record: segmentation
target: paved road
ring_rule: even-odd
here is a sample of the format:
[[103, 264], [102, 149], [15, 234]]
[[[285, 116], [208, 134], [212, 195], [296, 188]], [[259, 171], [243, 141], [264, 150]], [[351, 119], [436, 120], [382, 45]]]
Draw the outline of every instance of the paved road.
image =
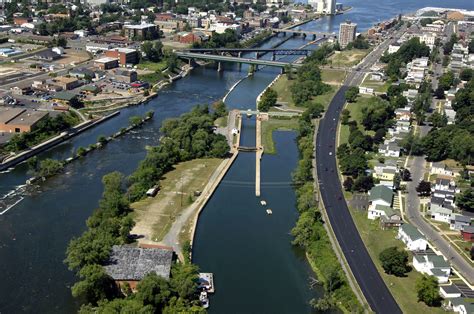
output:
[[[383, 43], [364, 59], [362, 63], [353, 71], [349, 73], [346, 81], [333, 98], [324, 117], [320, 122], [316, 142], [316, 158], [318, 178], [321, 194], [330, 222], [343, 253], [359, 286], [373, 311], [380, 313], [401, 313], [400, 309], [378, 272], [363, 242], [353, 221], [342, 192], [341, 182], [337, 173], [336, 155], [336, 131], [340, 114], [345, 102], [344, 94], [350, 85], [359, 85], [364, 75], [364, 71], [368, 70], [394, 40], [394, 38]], [[401, 31], [394, 35], [395, 39], [400, 35]]]
[[426, 162], [424, 156], [415, 156], [409, 166], [412, 177], [412, 181], [408, 183], [407, 188], [408, 192], [407, 197], [407, 208], [406, 208], [408, 220], [424, 234], [427, 238], [449, 261], [471, 284], [474, 284], [474, 269], [456, 250], [452, 248], [448, 241], [441, 236], [439, 232], [432, 227], [429, 223], [425, 221], [420, 212], [420, 200], [417, 194], [416, 189], [418, 182], [422, 180], [425, 170]]

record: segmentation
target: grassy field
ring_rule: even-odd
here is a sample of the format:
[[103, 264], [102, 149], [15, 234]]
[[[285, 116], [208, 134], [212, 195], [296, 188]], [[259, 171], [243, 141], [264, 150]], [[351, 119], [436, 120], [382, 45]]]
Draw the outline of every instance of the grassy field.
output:
[[326, 84], [337, 85], [341, 84], [344, 80], [346, 75], [346, 72], [342, 70], [332, 69], [322, 69], [321, 72], [322, 79]]
[[359, 63], [370, 51], [370, 50], [353, 49], [351, 50], [344, 50], [337, 53], [335, 53], [328, 58], [328, 61], [334, 66], [353, 66]]
[[[352, 120], [356, 121], [361, 129], [362, 130], [361, 122], [362, 118], [362, 108], [367, 105], [367, 103], [370, 97], [360, 95], [357, 99], [357, 101], [353, 103], [348, 103], [345, 108], [346, 109], [350, 111], [350, 120]], [[345, 125], [340, 125], [340, 140], [339, 145], [343, 144], [348, 142], [349, 132], [349, 126]]]
[[276, 151], [272, 135], [274, 130], [295, 130], [298, 126], [298, 122], [297, 118], [287, 119], [280, 119], [272, 117], [270, 119], [262, 122], [262, 144], [264, 147], [264, 152], [267, 154], [275, 154]]
[[391, 84], [387, 81], [386, 82], [380, 81], [371, 80], [369, 76], [370, 75], [367, 75], [361, 85], [361, 86], [371, 88], [375, 89], [374, 90], [374, 92], [383, 93], [387, 92], [388, 89]]
[[[296, 106], [291, 96], [290, 88], [293, 81], [288, 79], [286, 75], [282, 75], [275, 83], [272, 88], [278, 93], [278, 103], [282, 103], [286, 105], [290, 109], [304, 109], [304, 108]], [[313, 100], [322, 104], [327, 108], [330, 102], [336, 93], [338, 88], [334, 86], [330, 86], [330, 90], [325, 94], [314, 97]]]
[[143, 61], [138, 64], [137, 63], [137, 68], [142, 70], [157, 71], [161, 72], [167, 68], [166, 62], [164, 61], [156, 62], [144, 61]]
[[138, 80], [143, 81], [145, 81], [152, 85], [156, 84], [156, 83], [165, 78], [165, 77], [162, 73], [154, 72], [155, 73], [151, 73], [138, 75]]
[[227, 115], [226, 117], [221, 117], [215, 120], [214, 124], [219, 127], [227, 127], [228, 121]]
[[[374, 221], [367, 219], [367, 215], [365, 211], [361, 211], [350, 209], [354, 221], [364, 243], [367, 248], [369, 253], [384, 281], [404, 313], [446, 313], [440, 308], [427, 307], [424, 303], [417, 301], [417, 295], [415, 286], [417, 279], [423, 276], [414, 270], [408, 273], [406, 277], [397, 277], [385, 274], [378, 258], [379, 253], [386, 248], [393, 246], [404, 248], [403, 243], [395, 238], [396, 234], [396, 229], [388, 230], [381, 230], [378, 225], [378, 221]], [[409, 261], [411, 262], [412, 258], [410, 254]]]
[[212, 174], [221, 162], [221, 159], [214, 158], [212, 159], [197, 159], [181, 163], [175, 166], [175, 169], [167, 173], [160, 183], [162, 188], [154, 198], [147, 198], [132, 204], [135, 214], [135, 219], [136, 225], [131, 232], [144, 235], [146, 240], [158, 242], [162, 240], [169, 230], [178, 215], [189, 205], [195, 200], [194, 191], [202, 191], [209, 180]]

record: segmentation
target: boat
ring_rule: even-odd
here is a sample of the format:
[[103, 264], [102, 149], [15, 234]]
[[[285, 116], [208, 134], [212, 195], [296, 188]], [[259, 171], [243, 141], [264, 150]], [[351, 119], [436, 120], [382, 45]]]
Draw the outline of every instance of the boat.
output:
[[202, 305], [202, 307], [206, 309], [209, 308], [209, 300], [208, 295], [206, 291], [202, 291], [200, 294], [200, 295], [199, 299]]
[[266, 206], [267, 204], [265, 200], [261, 200], [260, 202], [262, 206]]
[[272, 215], [272, 213], [273, 213], [271, 209], [267, 209], [266, 211], [268, 215]]
[[252, 115], [252, 111], [253, 110], [249, 109], [247, 111], [247, 117], [249, 117], [249, 119]]

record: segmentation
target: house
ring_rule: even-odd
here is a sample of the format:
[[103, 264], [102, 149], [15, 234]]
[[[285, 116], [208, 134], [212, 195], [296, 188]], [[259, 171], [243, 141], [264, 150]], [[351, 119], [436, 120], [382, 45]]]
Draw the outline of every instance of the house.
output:
[[455, 188], [455, 184], [453, 180], [451, 179], [445, 178], [443, 178], [437, 177], [435, 183], [433, 190], [449, 191], [454, 189]]
[[399, 157], [400, 155], [400, 149], [399, 145], [393, 142], [389, 142], [388, 144], [381, 144], [381, 146], [379, 148], [378, 152], [382, 154], [386, 157]]
[[394, 227], [400, 227], [402, 223], [402, 220], [400, 215], [393, 210], [393, 208], [386, 206], [380, 205], [376, 205], [376, 210], [378, 206], [381, 209], [380, 222], [381, 229], [383, 230]]
[[401, 121], [410, 121], [411, 119], [412, 114], [410, 108], [408, 107], [404, 107], [406, 108], [397, 108], [395, 111], [396, 120]]
[[395, 175], [397, 172], [396, 167], [394, 170], [393, 168], [388, 166], [389, 167], [383, 168], [382, 168], [380, 172], [374, 172], [372, 175], [374, 178], [385, 181], [389, 181], [393, 182]]
[[448, 304], [448, 308], [453, 310], [453, 312], [461, 314], [470, 314], [474, 313], [474, 304], [469, 302], [468, 301], [464, 299], [459, 297], [460, 298], [454, 298], [449, 300]]
[[169, 279], [173, 254], [173, 250], [155, 247], [135, 247], [114, 245], [109, 258], [104, 267], [106, 273], [114, 279], [116, 283], [120, 286], [126, 282], [129, 283], [130, 287], [135, 290], [138, 283], [141, 280], [148, 274], [153, 272], [165, 279]]
[[53, 61], [61, 57], [62, 56], [51, 49], [46, 49], [35, 54], [34, 57], [35, 59], [43, 61]]
[[77, 100], [77, 95], [73, 93], [69, 92], [61, 91], [63, 92], [57, 92], [56, 94], [52, 95], [52, 100], [62, 104], [65, 105], [74, 105]]
[[455, 285], [451, 284], [450, 285], [440, 286], [440, 294], [443, 299], [446, 299], [457, 298], [461, 297], [461, 292]]
[[455, 191], [451, 190], [445, 191], [439, 190], [435, 190], [430, 194], [432, 195], [433, 203], [437, 203], [443, 205], [441, 206], [445, 206], [445, 204], [449, 204], [450, 206], [454, 208], [455, 206]]
[[442, 256], [438, 255], [428, 255], [414, 255], [412, 264], [415, 269], [420, 273], [436, 277], [439, 283], [444, 283], [448, 282], [449, 276], [451, 273], [451, 266]]
[[418, 231], [419, 230], [412, 225], [405, 223], [399, 227], [397, 238], [404, 242], [408, 250], [413, 251], [426, 251], [428, 243], [426, 239], [422, 233]]
[[451, 215], [450, 224], [450, 229], [453, 230], [463, 230], [471, 225], [471, 218], [460, 214], [453, 214]]
[[461, 232], [462, 237], [464, 241], [474, 242], [474, 226], [466, 226]]
[[393, 191], [389, 188], [385, 186], [381, 185], [379, 185], [374, 187], [368, 192], [369, 196], [369, 203], [374, 206], [377, 205], [391, 206], [392, 205], [393, 197]]
[[454, 174], [452, 170], [448, 168], [447, 167], [443, 162], [432, 162], [431, 165], [430, 171], [430, 175], [438, 175], [453, 176]]
[[64, 90], [71, 90], [81, 85], [81, 83], [77, 78], [73, 77], [59, 76], [61, 77], [58, 77], [53, 80], [54, 84], [55, 85], [59, 86]]
[[373, 205], [369, 206], [368, 211], [368, 219], [375, 220], [375, 219], [381, 217], [383, 214], [384, 216], [386, 212], [393, 212], [393, 209], [389, 206], [377, 204], [375, 205]]
[[442, 222], [446, 223], [450, 223], [451, 221], [451, 216], [453, 213], [453, 208], [449, 207], [449, 205], [444, 203], [440, 204], [438, 203], [434, 203], [434, 201], [438, 201], [438, 198], [437, 198], [432, 197], [430, 201], [430, 208], [428, 211], [430, 215], [431, 219]]

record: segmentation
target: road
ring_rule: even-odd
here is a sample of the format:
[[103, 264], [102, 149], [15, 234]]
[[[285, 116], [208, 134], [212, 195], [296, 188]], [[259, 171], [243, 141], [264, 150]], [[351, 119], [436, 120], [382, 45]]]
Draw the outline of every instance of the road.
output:
[[[344, 93], [351, 85], [356, 86], [360, 84], [366, 71], [377, 61], [390, 44], [396, 39], [389, 39], [381, 44], [375, 49], [352, 71], [348, 75], [344, 84], [333, 98], [324, 117], [320, 122], [316, 142], [316, 163], [321, 196], [328, 215], [329, 220], [338, 242], [351, 270], [372, 310], [378, 313], [401, 313], [401, 310], [385, 284], [373, 262], [363, 242], [353, 221], [343, 194], [340, 180], [337, 173], [336, 154], [336, 132], [340, 113], [345, 103]], [[393, 36], [396, 38], [402, 34], [402, 29]]]
[[473, 268], [456, 250], [452, 248], [448, 241], [441, 236], [439, 232], [432, 227], [421, 215], [420, 210], [420, 200], [416, 191], [416, 187], [423, 178], [425, 171], [426, 162], [424, 156], [415, 156], [409, 165], [410, 172], [413, 180], [408, 183], [407, 188], [408, 192], [406, 202], [407, 206], [406, 208], [408, 220], [423, 233], [426, 237], [448, 260], [465, 278], [469, 283], [474, 284], [474, 272]]

